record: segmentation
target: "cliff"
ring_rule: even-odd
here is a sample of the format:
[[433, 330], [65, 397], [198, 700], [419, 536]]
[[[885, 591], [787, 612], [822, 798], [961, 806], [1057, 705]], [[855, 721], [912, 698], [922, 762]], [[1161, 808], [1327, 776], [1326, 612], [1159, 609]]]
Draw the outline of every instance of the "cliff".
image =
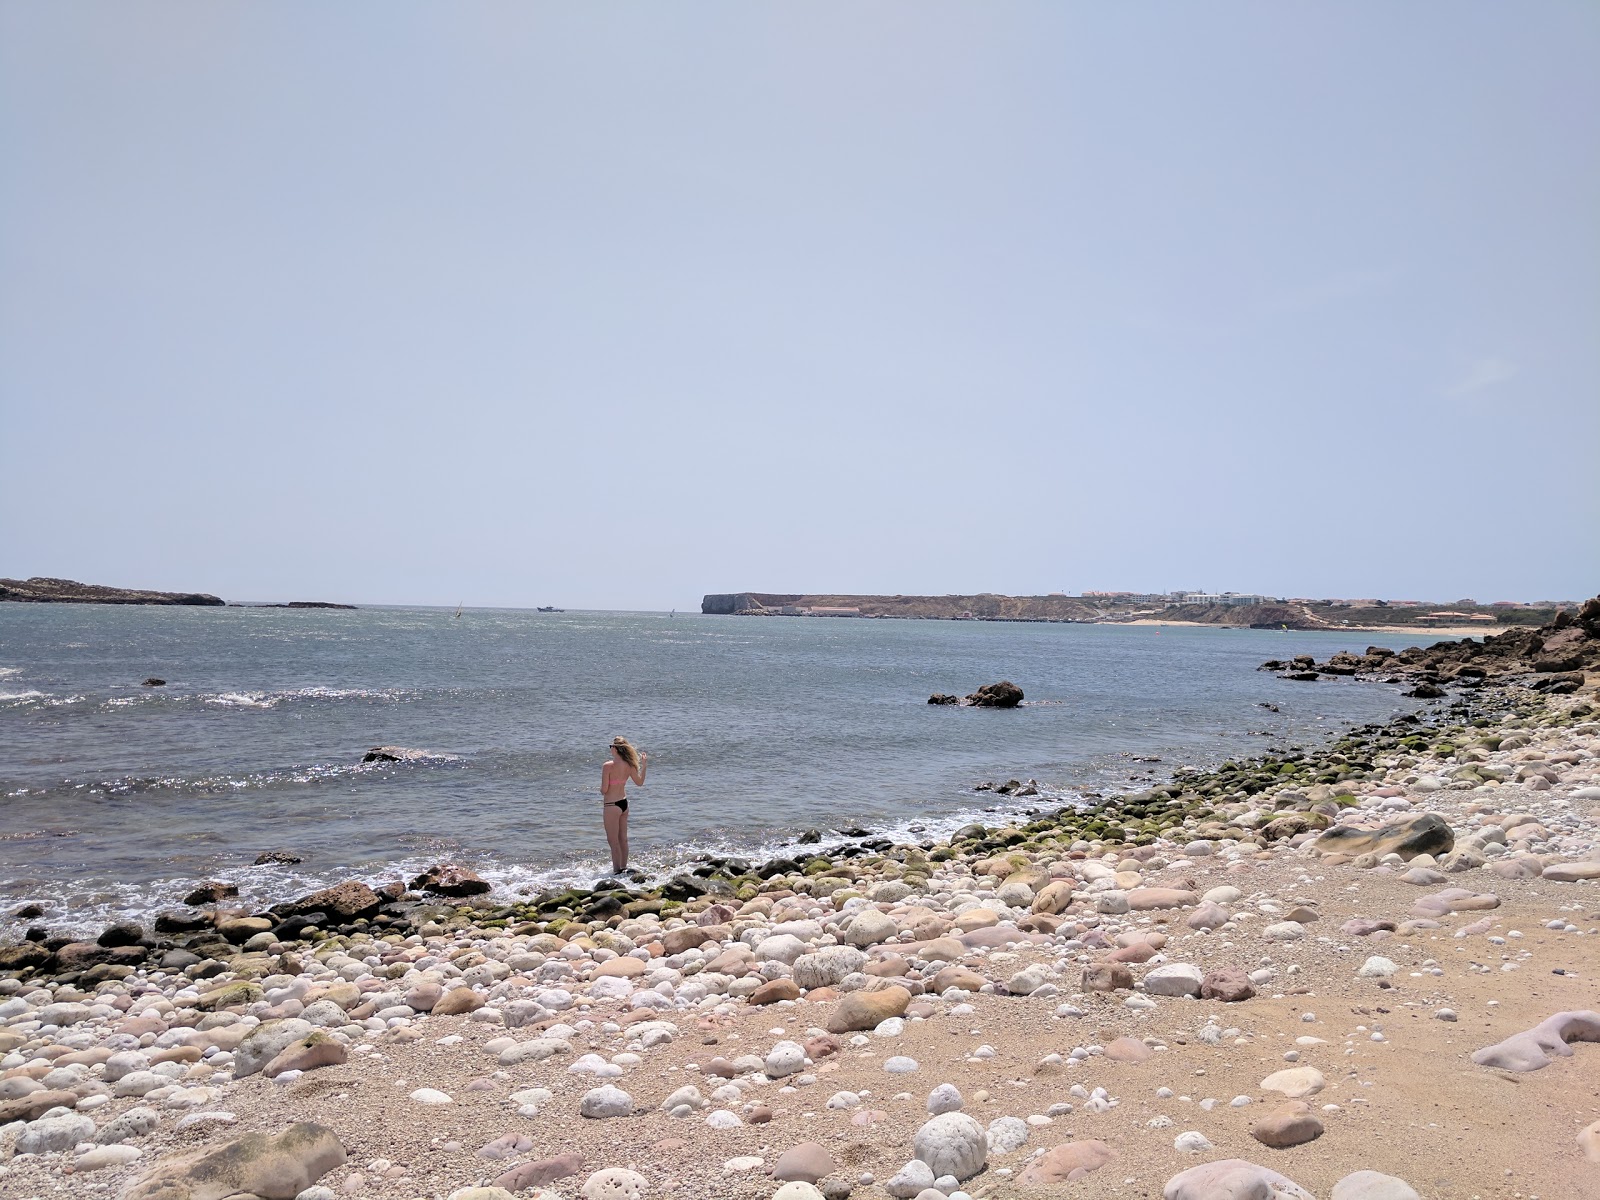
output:
[[0, 579], [0, 601], [43, 603], [71, 603], [222, 606], [225, 602], [217, 596], [200, 593], [177, 593], [109, 587], [53, 578], [35, 577], [26, 580]]

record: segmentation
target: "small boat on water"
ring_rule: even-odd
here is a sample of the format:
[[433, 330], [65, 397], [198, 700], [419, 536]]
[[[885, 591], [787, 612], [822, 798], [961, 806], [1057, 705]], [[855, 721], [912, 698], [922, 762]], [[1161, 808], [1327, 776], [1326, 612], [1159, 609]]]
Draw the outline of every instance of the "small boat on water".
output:
[[561, 613], [565, 611], [564, 609], [552, 606], [539, 606], [536, 611], [548, 613]]

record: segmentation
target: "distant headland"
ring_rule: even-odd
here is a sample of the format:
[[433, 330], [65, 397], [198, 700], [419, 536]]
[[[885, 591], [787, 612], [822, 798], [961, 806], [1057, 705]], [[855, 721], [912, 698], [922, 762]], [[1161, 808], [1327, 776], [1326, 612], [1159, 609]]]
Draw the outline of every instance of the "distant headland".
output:
[[1078, 595], [1010, 596], [995, 594], [926, 596], [894, 595], [792, 594], [743, 592], [705, 595], [701, 613], [755, 616], [793, 616], [1086, 623], [1202, 625], [1223, 627], [1310, 630], [1431, 630], [1439, 632], [1492, 632], [1510, 625], [1539, 626], [1578, 602], [1542, 601], [1535, 604], [1507, 601], [1482, 604], [1470, 599], [1441, 602], [1403, 600], [1278, 598], [1254, 594], [1182, 592], [1165, 594], [1088, 592]]
[[[0, 579], [0, 602], [191, 606], [227, 607], [225, 600], [211, 594], [194, 592], [168, 592], [87, 584], [71, 580], [33, 576], [26, 580]], [[355, 609], [354, 605], [317, 601], [296, 601], [287, 603], [232, 606], [307, 609]]]

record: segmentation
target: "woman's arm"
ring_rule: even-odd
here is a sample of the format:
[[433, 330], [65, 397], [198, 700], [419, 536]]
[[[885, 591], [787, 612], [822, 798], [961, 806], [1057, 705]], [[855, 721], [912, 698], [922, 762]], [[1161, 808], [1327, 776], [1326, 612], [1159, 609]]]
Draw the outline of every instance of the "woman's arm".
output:
[[633, 778], [636, 785], [642, 787], [645, 781], [645, 775], [647, 767], [647, 754], [641, 750], [639, 754], [640, 764], [637, 772], [633, 773]]
[[609, 762], [602, 765], [599, 791], [602, 796], [606, 795], [609, 781], [609, 769], [610, 765]]

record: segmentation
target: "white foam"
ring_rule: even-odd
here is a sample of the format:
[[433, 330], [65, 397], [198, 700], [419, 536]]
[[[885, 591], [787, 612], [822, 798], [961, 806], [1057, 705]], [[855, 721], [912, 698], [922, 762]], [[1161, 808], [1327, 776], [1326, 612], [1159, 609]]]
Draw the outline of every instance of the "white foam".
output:
[[10, 702], [30, 701], [45, 697], [47, 693], [37, 690], [30, 689], [25, 691], [10, 693], [0, 693], [0, 702]]

